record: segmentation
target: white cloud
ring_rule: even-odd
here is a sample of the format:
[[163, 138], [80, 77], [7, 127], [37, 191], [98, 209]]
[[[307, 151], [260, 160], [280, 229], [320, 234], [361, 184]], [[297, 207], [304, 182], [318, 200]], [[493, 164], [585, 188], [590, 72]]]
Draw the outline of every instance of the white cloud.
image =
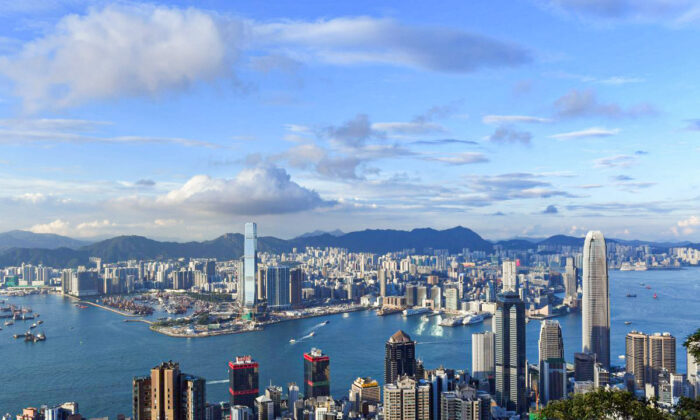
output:
[[592, 127], [587, 129], [576, 131], [561, 133], [549, 136], [551, 138], [565, 140], [582, 138], [595, 137], [607, 137], [612, 136], [619, 133], [620, 129], [610, 129], [598, 127]]
[[552, 119], [532, 116], [516, 115], [486, 115], [482, 118], [482, 122], [486, 124], [499, 124], [522, 123], [548, 123], [552, 121]]
[[85, 237], [91, 237], [111, 232], [117, 225], [109, 220], [104, 219], [78, 223], [73, 223], [59, 218], [44, 224], [36, 224], [29, 228], [30, 232], [39, 233], [54, 234], [66, 236]]
[[70, 224], [66, 221], [59, 219], [55, 220], [45, 224], [37, 224], [29, 228], [30, 231], [36, 233], [47, 233], [64, 235], [69, 232]]
[[413, 121], [409, 122], [380, 122], [371, 124], [371, 128], [376, 131], [385, 133], [389, 136], [397, 137], [423, 135], [426, 134], [439, 133], [447, 131], [441, 124], [420, 121]]
[[465, 152], [450, 156], [432, 157], [426, 159], [440, 162], [452, 165], [461, 165], [490, 162], [489, 160], [484, 154], [476, 152]]
[[637, 162], [637, 158], [634, 156], [621, 154], [613, 156], [596, 159], [594, 163], [596, 167], [608, 168], [621, 167], [629, 167]]
[[35, 110], [47, 107], [73, 106], [92, 99], [106, 99], [126, 95], [155, 95], [166, 90], [184, 88], [202, 80], [215, 80], [230, 71], [228, 63], [234, 50], [226, 44], [232, 42], [213, 16], [195, 9], [181, 9], [142, 5], [138, 6], [111, 5], [102, 9], [92, 8], [85, 16], [69, 15], [60, 20], [54, 29], [42, 38], [26, 43], [18, 55], [0, 60], [0, 72], [15, 81], [17, 94], [22, 97], [28, 110]]
[[700, 227], [700, 217], [696, 216], [691, 216], [685, 219], [678, 221], [676, 225], [671, 228], [671, 231], [677, 236], [683, 235], [687, 235], [691, 234], [695, 232], [696, 228]]

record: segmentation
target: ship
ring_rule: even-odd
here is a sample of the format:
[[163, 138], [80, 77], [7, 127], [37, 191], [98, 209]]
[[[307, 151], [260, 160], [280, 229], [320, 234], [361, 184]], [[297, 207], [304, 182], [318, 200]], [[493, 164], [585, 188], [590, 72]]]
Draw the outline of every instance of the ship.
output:
[[632, 271], [633, 269], [632, 265], [628, 262], [624, 262], [620, 267], [619, 271]]
[[432, 311], [430, 310], [432, 309], [425, 307], [421, 307], [417, 308], [411, 308], [403, 310], [402, 315], [405, 317], [424, 314]]
[[331, 321], [327, 320], [323, 322], [322, 325], [326, 325]]
[[628, 293], [626, 296], [626, 297], [631, 298], [635, 298], [638, 296], [635, 294]]
[[630, 325], [631, 323], [631, 321], [625, 321], [624, 324], [626, 325]]
[[292, 344], [296, 342], [297, 341], [293, 338], [292, 337], [289, 341], [289, 343], [290, 343]]
[[444, 319], [440, 321], [439, 325], [441, 326], [448, 327], [452, 327], [460, 325], [462, 325], [463, 318], [461, 317], [450, 317]]
[[463, 325], [471, 325], [483, 322], [485, 318], [484, 315], [480, 314], [477, 314], [473, 315], [469, 315], [464, 318], [462, 322]]
[[619, 355], [618, 357], [619, 359], [623, 360], [627, 357], [624, 355]]
[[309, 335], [309, 337], [313, 337], [315, 335], [315, 331], [312, 331]]
[[5, 326], [10, 326], [14, 324], [14, 321], [10, 320], [5, 322]]
[[43, 323], [43, 320], [40, 320], [35, 324], [39, 325]]
[[657, 294], [655, 293], [654, 292], [653, 298], [656, 299], [658, 298]]
[[35, 324], [34, 322], [30, 327], [30, 329], [36, 328], [37, 326], [36, 322]]

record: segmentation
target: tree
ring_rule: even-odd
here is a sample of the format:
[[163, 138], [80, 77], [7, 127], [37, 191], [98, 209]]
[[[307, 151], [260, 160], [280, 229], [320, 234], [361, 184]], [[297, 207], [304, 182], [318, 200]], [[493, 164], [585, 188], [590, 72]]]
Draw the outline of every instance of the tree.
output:
[[695, 360], [700, 360], [700, 328], [692, 334], [688, 336], [683, 344], [683, 346], [687, 348], [689, 353], [694, 356]]
[[569, 420], [617, 419], [632, 420], [664, 420], [673, 418], [645, 400], [640, 400], [630, 393], [625, 391], [609, 390], [602, 387], [594, 391], [582, 394], [573, 395], [571, 399], [552, 401], [542, 410], [541, 414], [548, 419]]

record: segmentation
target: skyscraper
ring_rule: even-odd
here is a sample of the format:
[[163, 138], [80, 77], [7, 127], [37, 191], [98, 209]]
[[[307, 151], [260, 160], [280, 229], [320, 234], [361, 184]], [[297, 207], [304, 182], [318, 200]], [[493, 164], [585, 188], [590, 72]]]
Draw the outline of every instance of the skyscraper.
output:
[[245, 226], [244, 249], [244, 291], [244, 303], [246, 307], [253, 307], [256, 303], [256, 284], [257, 262], [257, 227], [256, 223], [246, 223]]
[[539, 359], [540, 377], [539, 388], [541, 401], [545, 404], [549, 401], [563, 398], [566, 394], [566, 366], [564, 360], [564, 351], [561, 327], [558, 321], [550, 320], [546, 320], [541, 323], [539, 342]]
[[229, 389], [231, 406], [240, 405], [246, 406], [252, 409], [254, 408], [255, 399], [258, 395], [259, 391], [259, 364], [253, 360], [251, 356], [239, 356], [233, 361], [229, 362]]
[[588, 381], [594, 381], [594, 370], [596, 362], [596, 355], [591, 353], [580, 353], [576, 352], [578, 353], [574, 353], [574, 375], [575, 381], [579, 382]]
[[574, 257], [567, 257], [566, 260], [565, 272], [564, 276], [565, 296], [569, 298], [577, 298], [577, 270], [574, 264]]
[[495, 333], [488, 331], [472, 334], [472, 373], [474, 377], [480, 380], [484, 380], [493, 377], [495, 370], [494, 358], [495, 356]]
[[644, 389], [647, 374], [646, 371], [648, 364], [648, 336], [642, 332], [632, 331], [626, 335], [626, 351], [625, 356], [626, 368], [626, 372], [634, 375], [636, 389]]
[[301, 305], [302, 301], [302, 290], [304, 278], [304, 271], [300, 268], [295, 268], [290, 271], [290, 275], [289, 294], [290, 304], [294, 307]]
[[517, 269], [515, 261], [503, 261], [502, 268], [502, 291], [505, 292], [509, 291], [518, 293], [517, 274]]
[[384, 420], [430, 420], [431, 416], [430, 403], [430, 385], [422, 381], [418, 381], [409, 377], [405, 376], [400, 378], [394, 383], [389, 383], [384, 385]]
[[352, 384], [349, 394], [349, 399], [353, 404], [357, 413], [360, 413], [366, 416], [368, 414], [367, 405], [377, 405], [381, 400], [381, 391], [378, 382], [368, 377], [364, 378], [358, 377]]
[[330, 396], [330, 363], [329, 356], [323, 354], [320, 349], [313, 348], [310, 352], [304, 354], [304, 398], [312, 398], [320, 396]]
[[377, 274], [381, 298], [386, 296], [386, 280], [387, 282], [386, 274], [386, 270], [384, 269], [379, 269]]
[[179, 372], [179, 364], [169, 361], [161, 364], [151, 369], [150, 376], [136, 377], [133, 381], [133, 415], [135, 420], [204, 420], [206, 400], [205, 389], [205, 379]]
[[582, 352], [596, 353], [596, 358], [607, 370], [610, 366], [610, 314], [609, 295], [608, 272], [605, 239], [600, 231], [590, 231], [586, 236], [583, 249], [582, 306]]
[[267, 303], [269, 307], [281, 307], [288, 306], [290, 303], [289, 295], [290, 289], [290, 275], [289, 268], [285, 266], [277, 266], [273, 267], [268, 267], [266, 274], [266, 287]]
[[650, 378], [647, 378], [647, 381], [657, 385], [659, 373], [664, 369], [671, 373], [676, 373], [676, 338], [666, 331], [665, 333], [655, 333], [649, 336], [649, 371]]
[[385, 346], [385, 368], [384, 383], [389, 384], [395, 382], [400, 376], [405, 375], [411, 376], [415, 375], [416, 364], [415, 353], [415, 343], [404, 331], [399, 330], [390, 337]]
[[503, 408], [521, 413], [527, 411], [526, 378], [526, 347], [525, 310], [523, 301], [513, 292], [506, 292], [498, 295], [495, 322], [496, 331], [495, 340], [495, 362], [496, 402]]

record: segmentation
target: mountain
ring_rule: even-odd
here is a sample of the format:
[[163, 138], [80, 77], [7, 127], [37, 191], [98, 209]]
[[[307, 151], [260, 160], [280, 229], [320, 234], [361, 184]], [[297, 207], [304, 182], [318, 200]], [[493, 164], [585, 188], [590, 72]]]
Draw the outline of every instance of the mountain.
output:
[[335, 230], [327, 232], [325, 231], [317, 230], [310, 232], [305, 233], [295, 238], [295, 239], [311, 237], [318, 236], [320, 236], [324, 234], [328, 234], [332, 236], [337, 236], [335, 237], [341, 236], [345, 234], [346, 233], [338, 229]]
[[[41, 264], [56, 267], [74, 266], [87, 264], [89, 257], [100, 257], [105, 262], [111, 262], [135, 259], [206, 258], [228, 259], [241, 258], [243, 251], [243, 234], [225, 234], [215, 239], [201, 242], [188, 242], [184, 243], [152, 240], [141, 236], [121, 236], [86, 245], [76, 249], [63, 248], [53, 249], [27, 248], [13, 248], [0, 252], [0, 266], [14, 266], [22, 263]], [[285, 240], [273, 237], [259, 237], [258, 242], [258, 250], [266, 252], [290, 252], [294, 247], [301, 248], [308, 246], [345, 248], [353, 252], [364, 252], [383, 253], [410, 248], [414, 248], [418, 252], [422, 252], [425, 248], [448, 249], [453, 253], [461, 252], [463, 248], [487, 251], [492, 250], [492, 245], [470, 229], [461, 226], [441, 231], [428, 228], [409, 231], [391, 230], [367, 230], [335, 236], [331, 233]]]
[[13, 230], [4, 233], [0, 233], [0, 251], [12, 248], [32, 248], [55, 249], [63, 247], [70, 248], [78, 248], [87, 245], [89, 242], [74, 239], [67, 237], [53, 234], [41, 233], [35, 233], [27, 231], [17, 230]]

